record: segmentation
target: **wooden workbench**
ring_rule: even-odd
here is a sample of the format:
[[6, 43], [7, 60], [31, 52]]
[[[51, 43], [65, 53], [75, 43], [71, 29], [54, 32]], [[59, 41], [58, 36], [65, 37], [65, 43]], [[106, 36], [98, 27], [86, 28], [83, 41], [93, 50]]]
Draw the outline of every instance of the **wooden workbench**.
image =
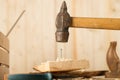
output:
[[[55, 79], [60, 79], [73, 78], [80, 78], [78, 77], [85, 78], [90, 78], [94, 76], [104, 76], [107, 71], [106, 70], [100, 71], [81, 71], [77, 70], [75, 71], [63, 71], [59, 72], [61, 71], [55, 72], [46, 72], [47, 73], [51, 73], [51, 74], [54, 80]], [[45, 72], [33, 72], [30, 74], [40, 74], [45, 73]]]

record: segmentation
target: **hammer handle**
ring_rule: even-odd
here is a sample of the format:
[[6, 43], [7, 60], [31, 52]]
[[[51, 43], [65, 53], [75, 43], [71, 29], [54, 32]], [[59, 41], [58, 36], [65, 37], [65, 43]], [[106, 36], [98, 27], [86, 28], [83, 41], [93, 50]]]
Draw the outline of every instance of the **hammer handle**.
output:
[[76, 28], [85, 28], [98, 29], [103, 29], [116, 30], [120, 30], [120, 18], [91, 18], [83, 17], [85, 18], [81, 17], [70, 17], [72, 18], [72, 22], [71, 27]]

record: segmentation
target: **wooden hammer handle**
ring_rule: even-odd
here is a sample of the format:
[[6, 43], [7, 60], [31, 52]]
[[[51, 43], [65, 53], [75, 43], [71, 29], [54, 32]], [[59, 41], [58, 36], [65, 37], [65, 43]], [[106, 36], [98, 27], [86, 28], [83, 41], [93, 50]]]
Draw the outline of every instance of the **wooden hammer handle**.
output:
[[72, 23], [70, 27], [77, 28], [85, 28], [98, 29], [103, 29], [116, 30], [120, 30], [120, 18], [91, 18], [83, 17], [85, 18], [81, 17], [71, 17], [72, 19]]

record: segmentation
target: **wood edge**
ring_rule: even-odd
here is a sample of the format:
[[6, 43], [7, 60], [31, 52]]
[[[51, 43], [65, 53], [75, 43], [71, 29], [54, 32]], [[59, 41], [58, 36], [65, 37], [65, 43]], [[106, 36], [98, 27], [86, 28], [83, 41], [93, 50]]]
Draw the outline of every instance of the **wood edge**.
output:
[[0, 61], [0, 66], [4, 66], [9, 67], [9, 56], [8, 52], [0, 47], [0, 56], [1, 54]]
[[[37, 66], [34, 66], [33, 69], [40, 72], [57, 72], [59, 70], [54, 70], [49, 66], [53, 66], [51, 65], [57, 62], [55, 61], [49, 61], [51, 62], [47, 62]], [[81, 69], [84, 69], [89, 68], [89, 61], [87, 60], [77, 60], [73, 61], [76, 62], [80, 61], [81, 64], [85, 64], [84, 65], [82, 65], [86, 67], [81, 67]], [[64, 69], [60, 71], [67, 71], [80, 70], [80, 68], [76, 69], [78, 68], [74, 69], [64, 70]], [[64, 61], [61, 61], [62, 64]]]
[[[9, 52], [9, 40], [1, 31], [0, 33], [0, 39], [2, 39], [0, 42], [0, 47], [4, 48], [5, 50]], [[2, 41], [2, 42], [1, 43], [1, 41]]]
[[8, 80], [8, 74], [4, 74], [4, 79], [2, 80]]

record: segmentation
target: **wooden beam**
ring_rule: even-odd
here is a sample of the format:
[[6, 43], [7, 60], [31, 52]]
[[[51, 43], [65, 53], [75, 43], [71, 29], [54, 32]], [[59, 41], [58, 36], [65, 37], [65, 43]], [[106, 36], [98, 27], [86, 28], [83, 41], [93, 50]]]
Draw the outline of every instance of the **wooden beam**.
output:
[[98, 29], [103, 29], [116, 30], [120, 30], [120, 18], [91, 18], [83, 17], [85, 18], [81, 17], [70, 17], [72, 18], [72, 22], [71, 27], [76, 28], [85, 28]]
[[33, 69], [34, 69], [41, 72], [52, 72], [61, 71], [65, 71], [78, 70], [89, 68], [89, 62], [86, 60], [72, 60], [68, 61], [51, 61], [44, 63], [40, 64], [42, 65], [34, 66]]
[[4, 48], [8, 53], [9, 51], [9, 41], [7, 37], [1, 32], [0, 33], [0, 47]]
[[5, 64], [3, 65], [9, 66], [9, 56], [8, 52], [7, 52], [2, 48], [0, 46], [0, 63]]

